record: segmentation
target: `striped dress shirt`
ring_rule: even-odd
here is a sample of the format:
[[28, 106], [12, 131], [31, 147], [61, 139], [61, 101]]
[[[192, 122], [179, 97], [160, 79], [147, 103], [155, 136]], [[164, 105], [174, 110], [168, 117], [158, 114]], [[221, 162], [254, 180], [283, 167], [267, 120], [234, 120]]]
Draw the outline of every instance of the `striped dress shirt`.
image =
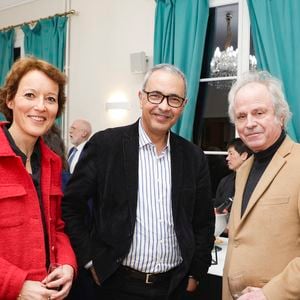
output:
[[124, 259], [123, 264], [139, 271], [149, 273], [163, 273], [175, 267], [181, 263], [182, 259], [175, 232], [172, 211], [171, 188], [171, 165], [169, 136], [167, 144], [161, 154], [157, 155], [155, 146], [147, 135], [143, 128], [140, 119], [139, 126], [139, 170], [138, 195], [136, 221], [133, 240], [128, 256]]

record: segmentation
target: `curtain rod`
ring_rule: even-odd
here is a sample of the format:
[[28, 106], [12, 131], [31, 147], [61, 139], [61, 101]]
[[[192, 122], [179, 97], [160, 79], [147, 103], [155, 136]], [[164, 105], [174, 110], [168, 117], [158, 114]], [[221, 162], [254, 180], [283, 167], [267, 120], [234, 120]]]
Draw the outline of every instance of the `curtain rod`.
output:
[[1, 31], [3, 31], [18, 27], [20, 27], [26, 24], [33, 24], [41, 20], [49, 19], [56, 16], [60, 16], [75, 15], [76, 13], [76, 11], [72, 9], [73, 10], [71, 10], [67, 12], [55, 14], [55, 15], [42, 18], [25, 22], [15, 25], [8, 26], [1, 29], [0, 30]]

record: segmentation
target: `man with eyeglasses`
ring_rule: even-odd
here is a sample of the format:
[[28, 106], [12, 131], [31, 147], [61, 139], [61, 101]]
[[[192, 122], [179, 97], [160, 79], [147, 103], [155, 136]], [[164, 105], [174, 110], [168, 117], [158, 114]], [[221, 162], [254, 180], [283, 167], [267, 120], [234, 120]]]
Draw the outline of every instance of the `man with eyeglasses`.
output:
[[[86, 155], [79, 162], [66, 190], [63, 205], [63, 215], [79, 264], [90, 270], [94, 281], [98, 285], [99, 299], [135, 300], [150, 299], [157, 300], [174, 299], [183, 299], [187, 293], [195, 290], [206, 274], [211, 262], [211, 251], [214, 241], [214, 214], [210, 191], [208, 168], [205, 157], [201, 149], [170, 131], [180, 116], [187, 102], [186, 95], [186, 78], [179, 69], [169, 64], [156, 65], [146, 74], [142, 89], [139, 93], [139, 97], [142, 116], [135, 124], [103, 131], [94, 135], [86, 145]], [[92, 196], [94, 200], [94, 219], [92, 233], [84, 226], [83, 220], [84, 212], [87, 207], [87, 201]]]

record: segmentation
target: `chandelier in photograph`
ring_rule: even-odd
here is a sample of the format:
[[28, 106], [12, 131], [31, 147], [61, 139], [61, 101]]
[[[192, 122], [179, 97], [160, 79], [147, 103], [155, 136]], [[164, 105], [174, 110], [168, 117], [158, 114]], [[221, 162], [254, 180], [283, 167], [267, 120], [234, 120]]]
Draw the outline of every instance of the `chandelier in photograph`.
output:
[[[227, 29], [227, 33], [224, 47], [225, 51], [220, 51], [220, 47], [216, 47], [213, 57], [210, 63], [210, 77], [226, 77], [237, 76], [238, 49], [234, 49], [232, 45], [232, 41], [231, 22], [232, 17], [231, 13], [227, 13], [226, 15]], [[249, 55], [249, 69], [255, 71], [257, 63], [256, 59], [254, 55]]]

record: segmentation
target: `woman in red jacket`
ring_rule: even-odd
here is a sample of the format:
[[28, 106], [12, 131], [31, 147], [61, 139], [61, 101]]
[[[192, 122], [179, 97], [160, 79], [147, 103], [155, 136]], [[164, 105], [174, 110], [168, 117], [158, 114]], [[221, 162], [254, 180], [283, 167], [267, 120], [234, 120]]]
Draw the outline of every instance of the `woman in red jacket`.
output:
[[[61, 159], [44, 144], [41, 136], [46, 133], [53, 124], [57, 116], [61, 115], [65, 102], [64, 88], [66, 80], [64, 74], [48, 63], [34, 58], [22, 58], [15, 63], [7, 77], [4, 85], [0, 90], [0, 110], [5, 116], [8, 122], [0, 122], [0, 299], [11, 300], [20, 299], [24, 300], [53, 299], [62, 299], [66, 297], [70, 290], [76, 266], [76, 260], [68, 238], [64, 232], [64, 224], [61, 218]], [[60, 267], [47, 276], [47, 270], [52, 263], [60, 264]]]

